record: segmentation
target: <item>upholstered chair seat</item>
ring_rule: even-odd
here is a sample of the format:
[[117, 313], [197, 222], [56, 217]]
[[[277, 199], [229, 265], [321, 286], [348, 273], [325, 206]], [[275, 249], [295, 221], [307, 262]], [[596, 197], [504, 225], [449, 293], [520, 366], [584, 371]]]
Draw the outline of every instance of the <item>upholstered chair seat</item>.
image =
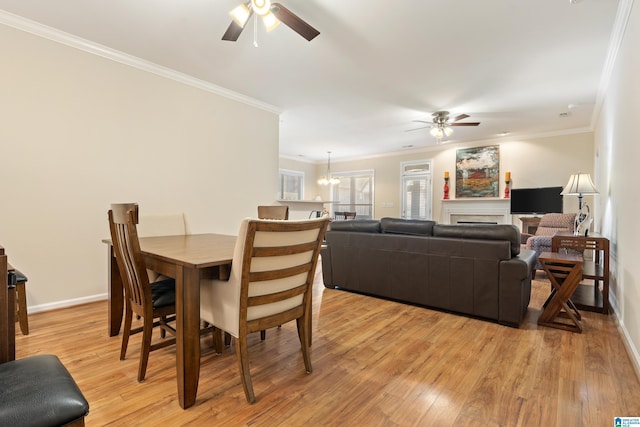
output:
[[154, 309], [157, 309], [168, 306], [171, 306], [175, 304], [175, 280], [171, 278], [168, 278], [163, 280], [158, 281], [151, 284], [152, 302]]
[[89, 404], [65, 367], [55, 355], [37, 355], [0, 364], [0, 376], [2, 383], [0, 390], [0, 425], [17, 427], [24, 426], [83, 426], [85, 417], [89, 410]]

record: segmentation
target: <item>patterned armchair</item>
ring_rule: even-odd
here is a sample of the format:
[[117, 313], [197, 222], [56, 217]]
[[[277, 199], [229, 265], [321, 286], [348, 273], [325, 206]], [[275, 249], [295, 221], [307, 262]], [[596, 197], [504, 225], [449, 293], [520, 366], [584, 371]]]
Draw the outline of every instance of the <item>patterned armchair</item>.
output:
[[[543, 215], [534, 236], [525, 232], [521, 234], [521, 242], [525, 248], [535, 251], [538, 256], [543, 252], [552, 250], [552, 237], [559, 231], [568, 231], [573, 232], [574, 227], [575, 213], [566, 214], [553, 213]], [[534, 269], [543, 269], [539, 261], [538, 261]], [[533, 274], [535, 278], [535, 270]]]

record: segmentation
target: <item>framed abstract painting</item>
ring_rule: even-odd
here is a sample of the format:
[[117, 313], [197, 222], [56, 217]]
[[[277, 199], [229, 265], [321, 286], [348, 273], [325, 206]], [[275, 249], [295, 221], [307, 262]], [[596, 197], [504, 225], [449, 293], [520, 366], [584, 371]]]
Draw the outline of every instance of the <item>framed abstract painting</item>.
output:
[[499, 152], [499, 145], [490, 146], [458, 149], [456, 153], [456, 198], [485, 197], [499, 197], [499, 167], [500, 163]]

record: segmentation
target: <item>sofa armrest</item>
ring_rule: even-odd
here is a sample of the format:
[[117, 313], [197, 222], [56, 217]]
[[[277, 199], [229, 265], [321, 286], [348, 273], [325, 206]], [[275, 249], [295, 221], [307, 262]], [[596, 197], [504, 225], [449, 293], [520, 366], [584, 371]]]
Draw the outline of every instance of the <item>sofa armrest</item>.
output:
[[531, 294], [531, 284], [532, 272], [537, 262], [537, 254], [524, 248], [519, 255], [509, 260], [502, 261], [500, 265], [499, 298], [500, 302], [499, 309], [499, 323], [510, 326], [518, 327], [526, 314], [530, 300]]
[[552, 244], [552, 240], [553, 236], [537, 236], [533, 235], [526, 242], [525, 248], [534, 251], [539, 254], [545, 251], [551, 251]]

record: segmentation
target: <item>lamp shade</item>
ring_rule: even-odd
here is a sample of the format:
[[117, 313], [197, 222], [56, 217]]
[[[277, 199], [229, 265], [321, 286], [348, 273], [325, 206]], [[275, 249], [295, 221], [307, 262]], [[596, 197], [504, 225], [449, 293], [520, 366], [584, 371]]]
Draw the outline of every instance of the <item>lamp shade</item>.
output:
[[563, 195], [574, 195], [593, 194], [597, 194], [598, 192], [589, 174], [585, 173], [578, 172], [577, 174], [572, 174], [568, 182], [561, 193]]

